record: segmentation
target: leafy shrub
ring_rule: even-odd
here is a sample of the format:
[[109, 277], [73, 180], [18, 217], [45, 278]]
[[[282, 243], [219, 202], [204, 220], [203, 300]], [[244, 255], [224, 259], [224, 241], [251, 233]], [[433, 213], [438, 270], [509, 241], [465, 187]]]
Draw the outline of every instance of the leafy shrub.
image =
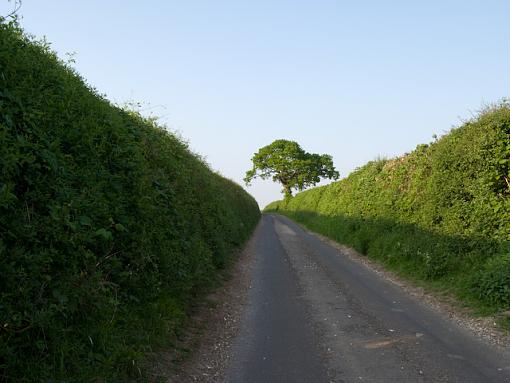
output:
[[154, 122], [114, 106], [87, 85], [77, 73], [59, 60], [46, 44], [34, 42], [14, 23], [0, 21], [0, 381], [12, 382], [99, 381], [127, 381], [126, 375], [139, 376], [139, 362], [143, 355], [179, 329], [190, 301], [226, 263], [233, 251], [247, 239], [260, 215], [256, 201], [236, 184], [213, 172], [178, 139]]
[[474, 292], [482, 299], [495, 305], [503, 306], [507, 308], [510, 307], [510, 254], [506, 254], [489, 260], [480, 272], [476, 274], [476, 275], [473, 285]]

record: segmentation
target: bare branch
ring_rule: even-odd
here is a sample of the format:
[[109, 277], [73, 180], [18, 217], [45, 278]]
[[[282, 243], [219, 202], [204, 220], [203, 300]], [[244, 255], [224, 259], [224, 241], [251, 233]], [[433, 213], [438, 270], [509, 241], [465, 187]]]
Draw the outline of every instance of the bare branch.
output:
[[[13, 11], [9, 14], [7, 16], [3, 17], [5, 19], [9, 18], [14, 17], [21, 7], [22, 5], [22, 0], [14, 0], [14, 7]], [[9, 0], [7, 1], [11, 2], [11, 0]]]

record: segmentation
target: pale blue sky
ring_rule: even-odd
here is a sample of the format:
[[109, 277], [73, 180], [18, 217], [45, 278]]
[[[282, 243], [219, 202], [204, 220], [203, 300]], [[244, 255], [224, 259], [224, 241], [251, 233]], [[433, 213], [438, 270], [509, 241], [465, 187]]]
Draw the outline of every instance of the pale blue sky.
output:
[[[254, 151], [278, 138], [297, 140], [307, 151], [331, 154], [342, 176], [380, 155], [392, 157], [411, 150], [418, 144], [430, 142], [434, 133], [440, 135], [470, 116], [484, 105], [510, 95], [510, 1], [319, 1], [281, 1], [275, 0], [239, 1], [91, 1], [23, 0], [21, 25], [35, 36], [45, 36], [62, 58], [65, 52], [76, 52], [76, 69], [95, 87], [113, 101], [121, 103], [131, 100], [148, 103], [169, 127], [189, 141], [192, 149], [204, 156], [214, 169], [240, 184]], [[262, 206], [279, 197], [280, 187], [270, 181], [257, 181], [248, 189]], [[8, 6], [5, 0], [1, 0], [2, 14]]]

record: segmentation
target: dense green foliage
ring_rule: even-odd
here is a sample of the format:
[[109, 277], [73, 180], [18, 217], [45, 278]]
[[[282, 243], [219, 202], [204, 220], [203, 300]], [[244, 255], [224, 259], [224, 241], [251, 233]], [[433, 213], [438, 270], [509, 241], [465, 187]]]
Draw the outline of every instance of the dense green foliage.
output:
[[85, 84], [78, 74], [59, 60], [45, 44], [32, 42], [14, 23], [0, 22], [0, 382], [35, 382], [126, 381], [128, 376], [138, 376], [140, 362], [145, 353], [164, 343], [180, 326], [191, 298], [203, 289], [228, 260], [234, 249], [245, 241], [258, 220], [260, 212], [254, 199], [239, 186], [213, 172], [177, 138], [152, 122], [114, 106]]
[[299, 193], [289, 201], [275, 202], [266, 207], [266, 211], [277, 211], [290, 216], [315, 231], [347, 244], [405, 274], [447, 289], [476, 305], [502, 309], [510, 306], [510, 107], [506, 102], [485, 111], [477, 118], [464, 124], [430, 145], [420, 145], [411, 153], [395, 159], [373, 161], [358, 169], [341, 181]]
[[324, 154], [323, 155], [308, 153], [301, 148], [299, 144], [293, 141], [283, 140], [280, 139], [260, 149], [252, 158], [253, 167], [246, 172], [245, 182], [249, 184], [253, 178], [259, 177], [263, 179], [272, 178], [274, 182], [279, 182], [283, 187], [283, 193], [287, 199], [292, 195], [292, 189], [302, 190], [307, 187], [316, 185], [322, 178], [337, 179], [339, 175], [333, 165], [332, 156]]

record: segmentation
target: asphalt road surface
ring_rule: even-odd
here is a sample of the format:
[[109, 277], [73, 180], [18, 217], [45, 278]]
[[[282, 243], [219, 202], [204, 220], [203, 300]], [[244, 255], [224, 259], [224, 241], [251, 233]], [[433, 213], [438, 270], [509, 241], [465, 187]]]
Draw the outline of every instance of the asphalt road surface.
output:
[[276, 215], [264, 215], [252, 242], [255, 255], [246, 310], [241, 320], [240, 332], [233, 342], [232, 353], [225, 380], [234, 383], [307, 382], [485, 382], [510, 382], [510, 356], [506, 351], [489, 345], [477, 339], [469, 332], [415, 299], [400, 288], [364, 266], [342, 255], [339, 250], [303, 230], [289, 219]]

